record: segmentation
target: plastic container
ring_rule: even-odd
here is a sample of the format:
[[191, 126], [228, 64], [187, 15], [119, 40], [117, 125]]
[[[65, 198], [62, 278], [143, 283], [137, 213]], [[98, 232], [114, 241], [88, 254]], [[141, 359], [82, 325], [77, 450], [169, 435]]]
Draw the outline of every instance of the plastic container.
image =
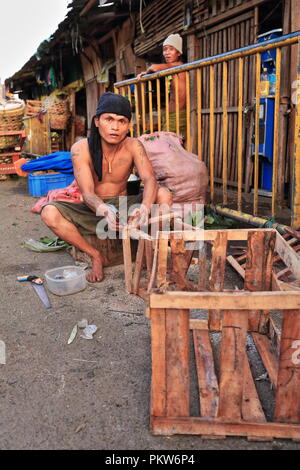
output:
[[261, 90], [261, 96], [268, 96], [269, 94], [270, 83], [269, 80], [269, 75], [267, 69], [268, 68], [264, 68], [262, 73], [261, 76], [261, 80], [260, 84]]
[[74, 174], [60, 174], [62, 173], [54, 174], [36, 175], [29, 173], [28, 178], [29, 193], [31, 196], [38, 197], [43, 196], [47, 194], [49, 190], [55, 189], [59, 189], [64, 188], [68, 186], [73, 182], [74, 178]]
[[52, 269], [45, 272], [45, 277], [47, 286], [52, 293], [56, 295], [62, 296], [76, 293], [85, 289], [87, 284], [86, 275], [84, 269], [81, 267], [76, 266], [65, 266], [57, 268]]
[[269, 77], [270, 85], [270, 89], [269, 91], [270, 95], [275, 95], [276, 89], [276, 74], [274, 70], [270, 73]]

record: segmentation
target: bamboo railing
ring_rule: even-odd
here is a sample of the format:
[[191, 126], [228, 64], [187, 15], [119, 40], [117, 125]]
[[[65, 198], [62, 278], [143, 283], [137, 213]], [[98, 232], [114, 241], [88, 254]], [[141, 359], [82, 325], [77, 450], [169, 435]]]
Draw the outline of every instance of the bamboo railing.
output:
[[[244, 141], [246, 132], [252, 132], [245, 124], [244, 78], [245, 60], [253, 59], [253, 71], [255, 76], [254, 129], [253, 176], [251, 173], [251, 183], [253, 195], [252, 216], [259, 216], [259, 140], [261, 85], [261, 53], [276, 48], [276, 89], [274, 99], [274, 129], [273, 152], [273, 168], [270, 216], [274, 218], [278, 215], [278, 180], [283, 176], [278, 174], [279, 159], [284, 157], [279, 152], [280, 91], [282, 72], [282, 49], [298, 43], [298, 50], [300, 50], [300, 31], [284, 36], [231, 51], [144, 76], [140, 80], [132, 79], [115, 83], [115, 92], [127, 96], [133, 107], [135, 121], [130, 127], [131, 136], [139, 136], [145, 132], [162, 131], [162, 109], [165, 114], [165, 131], [170, 130], [169, 87], [169, 76], [174, 76], [175, 96], [175, 111], [176, 133], [180, 132], [179, 123], [181, 110], [179, 108], [178, 75], [185, 72], [186, 84], [186, 122], [187, 136], [185, 144], [187, 151], [192, 151], [191, 127], [197, 130], [196, 150], [200, 159], [202, 159], [203, 140], [207, 131], [203, 126], [203, 77], [209, 77], [209, 98], [208, 155], [207, 162], [210, 178], [210, 197], [213, 204], [215, 200], [215, 187], [221, 183], [216, 177], [216, 167], [220, 157], [222, 161], [222, 203], [225, 208], [228, 204], [228, 168], [232, 157], [228, 150], [229, 134], [233, 135], [228, 124], [229, 101], [228, 96], [231, 92], [228, 80], [229, 65], [233, 61], [237, 61], [237, 75], [235, 79], [237, 94], [237, 128], [235, 133], [237, 153], [237, 213], [243, 214], [243, 192], [247, 191], [246, 179]], [[292, 177], [291, 186], [292, 190], [291, 203], [291, 225], [295, 228], [300, 228], [300, 65], [300, 52], [298, 53], [297, 76], [295, 96], [297, 97], [294, 104], [296, 116], [295, 121], [295, 149], [291, 159]], [[219, 63], [222, 67], [222, 144], [216, 152], [216, 111], [215, 107], [216, 85], [216, 68]], [[196, 110], [196, 122], [192, 122], [191, 113], [191, 103]], [[191, 80], [194, 80], [195, 96], [191, 96]], [[154, 86], [156, 91], [156, 99], [153, 98]], [[163, 88], [165, 99], [161, 98]], [[164, 80], [164, 87], [160, 85]], [[156, 111], [154, 120], [154, 107]]]

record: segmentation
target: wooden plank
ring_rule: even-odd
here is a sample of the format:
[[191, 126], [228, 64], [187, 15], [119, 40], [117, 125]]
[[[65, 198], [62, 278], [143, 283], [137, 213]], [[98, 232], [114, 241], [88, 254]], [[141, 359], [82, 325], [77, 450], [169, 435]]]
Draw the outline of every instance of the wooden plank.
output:
[[284, 310], [283, 317], [281, 340], [279, 363], [277, 386], [275, 410], [275, 420], [293, 423], [300, 423], [300, 309], [290, 311]]
[[194, 330], [193, 332], [195, 356], [196, 362], [198, 380], [200, 407], [200, 416], [217, 417], [218, 412], [219, 394], [219, 388], [217, 378], [215, 372], [213, 354], [208, 330]]
[[[274, 233], [268, 233], [257, 230], [258, 231], [249, 233], [248, 240], [247, 259], [245, 269], [245, 279], [244, 284], [245, 290], [254, 291], [266, 291], [271, 289], [272, 264], [276, 234]], [[253, 331], [258, 331], [263, 327], [266, 316], [264, 313], [261, 319], [261, 312], [253, 310], [249, 314], [249, 329]]]
[[142, 237], [138, 243], [138, 247], [136, 256], [135, 267], [133, 278], [133, 285], [132, 290], [134, 294], [138, 294], [142, 267], [144, 255], [145, 241]]
[[148, 281], [150, 282], [152, 268], [153, 262], [153, 250], [152, 241], [150, 240], [145, 240], [145, 248], [146, 262]]
[[189, 416], [189, 389], [190, 385], [189, 368], [189, 311], [184, 309], [178, 310], [168, 309], [166, 312], [166, 382], [167, 404], [167, 416], [173, 417], [178, 416]]
[[247, 355], [246, 354], [244, 364], [244, 375], [243, 390], [242, 413], [242, 417], [244, 421], [253, 422], [266, 422], [266, 418], [263, 411], [256, 388], [253, 379]]
[[199, 273], [197, 287], [199, 291], [205, 291], [206, 289], [206, 273], [207, 261], [206, 248], [206, 244], [203, 242], [199, 242], [198, 259]]
[[155, 417], [152, 422], [152, 432], [156, 435], [173, 435], [177, 434], [196, 435], [202, 435], [207, 434], [216, 435], [239, 436], [243, 436], [272, 437], [277, 438], [300, 439], [300, 426], [296, 424], [274, 423], [269, 422], [265, 423], [251, 423], [247, 422], [237, 423], [225, 423], [218, 420], [207, 420], [207, 418], [198, 418], [194, 417], [190, 418], [173, 418]]
[[[182, 236], [185, 241], [195, 241], [199, 240], [210, 241], [214, 241], [217, 237], [219, 233], [223, 233], [225, 230], [205, 230], [200, 229], [196, 230], [186, 230], [182, 232]], [[228, 241], [244, 241], [248, 240], [248, 234], [258, 231], [257, 229], [227, 229], [226, 232]], [[171, 231], [169, 232], [163, 232], [165, 237], [170, 237], [170, 234], [176, 234], [181, 237], [181, 231]], [[272, 232], [276, 234], [276, 230], [272, 229], [260, 229], [259, 232], [270, 233]]]
[[293, 273], [298, 280], [300, 280], [300, 257], [287, 242], [277, 231], [276, 236], [275, 250], [287, 266]]
[[157, 270], [158, 256], [158, 252], [159, 240], [160, 239], [156, 238], [154, 244], [154, 251], [152, 269], [150, 279], [148, 284], [147, 293], [149, 294], [155, 283], [156, 276]]
[[123, 237], [122, 241], [123, 247], [124, 267], [125, 279], [125, 284], [126, 290], [128, 293], [132, 293], [132, 262], [131, 247], [129, 234], [128, 229], [126, 226], [123, 231]]
[[227, 310], [223, 312], [222, 327], [222, 337], [220, 357], [220, 376], [219, 411], [218, 416], [235, 421], [241, 419], [243, 391], [243, 380], [244, 366], [246, 351], [246, 339], [248, 323], [248, 312], [236, 311], [229, 311]]
[[208, 324], [207, 320], [197, 319], [190, 319], [189, 326], [190, 324], [190, 329], [203, 330], [208, 330]]
[[156, 309], [154, 310], [150, 310], [151, 326], [151, 351], [152, 365], [151, 388], [151, 416], [166, 416], [166, 313], [164, 309]]
[[189, 260], [187, 259], [186, 254], [185, 243], [183, 238], [175, 238], [174, 234], [170, 234], [170, 242], [172, 261], [172, 280], [175, 282], [177, 290], [194, 290], [194, 284], [186, 279], [186, 274], [189, 266], [189, 262], [192, 256], [192, 253], [190, 253], [191, 256]]
[[261, 334], [253, 332], [251, 332], [255, 345], [264, 365], [264, 366], [268, 373], [269, 378], [274, 387], [276, 388], [277, 384], [278, 364], [278, 360], [275, 355], [272, 346], [272, 344], [266, 335]]
[[163, 294], [151, 294], [150, 299], [150, 304], [151, 308], [176, 308], [180, 309], [184, 308], [193, 309], [208, 309], [237, 310], [264, 309], [267, 305], [270, 310], [274, 309], [278, 310], [287, 308], [292, 309], [300, 309], [300, 293], [295, 291], [291, 292], [283, 292], [279, 291], [267, 292], [246, 292], [237, 291], [233, 292], [167, 292]]
[[[226, 258], [227, 242], [227, 233], [224, 231], [218, 234], [213, 245], [212, 252], [211, 271], [209, 279], [209, 289], [214, 292], [222, 291], [224, 287], [224, 279]], [[209, 312], [209, 325], [210, 329], [220, 329], [220, 311], [214, 309]]]
[[161, 288], [165, 286], [167, 281], [166, 279], [167, 269], [168, 245], [168, 240], [162, 231], [159, 235], [158, 254], [158, 259], [157, 280], [157, 288]]

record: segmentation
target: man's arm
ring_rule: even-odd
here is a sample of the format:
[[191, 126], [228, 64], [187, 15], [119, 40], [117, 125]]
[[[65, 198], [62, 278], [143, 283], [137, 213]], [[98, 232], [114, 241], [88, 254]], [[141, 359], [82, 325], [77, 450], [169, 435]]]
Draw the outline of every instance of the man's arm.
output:
[[94, 185], [94, 181], [90, 165], [90, 157], [87, 140], [83, 140], [76, 143], [71, 147], [71, 155], [74, 171], [74, 175], [77, 183], [79, 187], [84, 201], [92, 211], [97, 212], [98, 206], [104, 203], [102, 199], [95, 194]]
[[155, 202], [157, 194], [158, 187], [153, 169], [143, 145], [138, 139], [132, 139], [132, 152], [135, 166], [140, 177], [144, 184], [144, 188], [143, 199], [142, 204], [146, 206], [149, 215], [152, 204]]
[[161, 64], [153, 64], [144, 71], [139, 74], [136, 78], [139, 79], [143, 76], [147, 74], [153, 73], [168, 69], [174, 67], [179, 66], [177, 65], [182, 65], [182, 62], [173, 62], [175, 63]]

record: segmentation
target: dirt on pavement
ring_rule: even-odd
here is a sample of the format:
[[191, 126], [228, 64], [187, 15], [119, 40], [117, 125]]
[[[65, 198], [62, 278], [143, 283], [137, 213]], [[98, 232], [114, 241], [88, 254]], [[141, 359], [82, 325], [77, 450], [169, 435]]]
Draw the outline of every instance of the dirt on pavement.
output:
[[[0, 365], [0, 449], [45, 449], [154, 450], [289, 449], [300, 449], [300, 444], [285, 440], [277, 440], [273, 442], [249, 442], [244, 438], [228, 438], [224, 440], [206, 440], [196, 436], [155, 436], [151, 434], [149, 424], [151, 352], [150, 347], [150, 321], [145, 316], [145, 305], [142, 299], [126, 293], [124, 286], [124, 274], [122, 265], [105, 269], [105, 280], [98, 284], [89, 284], [85, 290], [77, 294], [61, 297], [48, 293], [52, 305], [52, 309], [45, 309], [29, 283], [18, 283], [16, 279], [18, 275], [33, 274], [44, 277], [45, 270], [75, 263], [66, 251], [50, 253], [36, 253], [22, 247], [22, 242], [29, 238], [38, 239], [43, 236], [53, 235], [42, 223], [39, 216], [29, 211], [36, 199], [28, 195], [27, 182], [24, 178], [0, 181], [1, 227], [0, 339], [6, 344], [6, 365]], [[85, 340], [78, 335], [71, 345], [66, 344], [75, 324], [84, 317], [98, 328], [93, 340]]]

